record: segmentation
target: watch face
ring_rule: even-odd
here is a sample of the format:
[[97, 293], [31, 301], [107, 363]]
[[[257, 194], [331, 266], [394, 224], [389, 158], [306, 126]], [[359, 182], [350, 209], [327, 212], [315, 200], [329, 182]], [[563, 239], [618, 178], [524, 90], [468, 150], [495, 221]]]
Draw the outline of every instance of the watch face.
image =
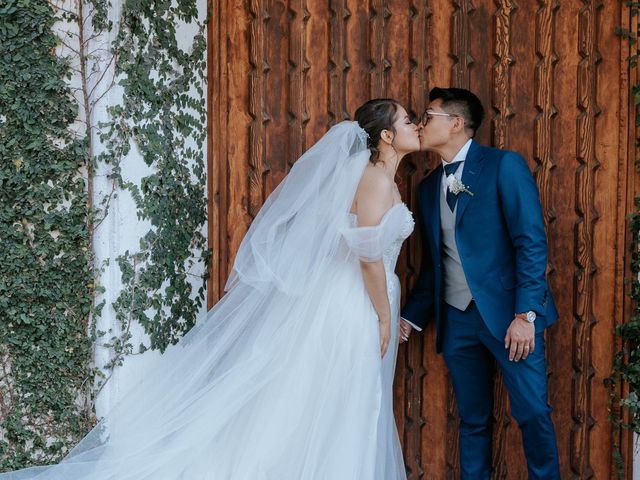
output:
[[535, 312], [531, 311], [528, 311], [526, 317], [527, 321], [531, 322], [531, 323], [535, 321], [536, 317], [536, 316]]

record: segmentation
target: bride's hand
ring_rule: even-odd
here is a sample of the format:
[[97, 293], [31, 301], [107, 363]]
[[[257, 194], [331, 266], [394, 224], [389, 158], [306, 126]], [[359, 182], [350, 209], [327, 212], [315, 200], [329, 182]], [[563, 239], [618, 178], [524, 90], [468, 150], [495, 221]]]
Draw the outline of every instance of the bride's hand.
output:
[[380, 319], [379, 321], [380, 339], [381, 357], [384, 357], [389, 345], [391, 333], [391, 324], [390, 320], [386, 320]]

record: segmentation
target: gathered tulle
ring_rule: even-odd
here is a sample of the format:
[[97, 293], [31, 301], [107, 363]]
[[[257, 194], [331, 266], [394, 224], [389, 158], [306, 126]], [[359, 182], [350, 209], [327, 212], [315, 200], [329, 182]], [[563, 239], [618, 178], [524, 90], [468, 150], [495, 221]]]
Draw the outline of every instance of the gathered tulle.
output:
[[347, 225], [348, 219], [345, 213], [350, 209], [360, 179], [370, 157], [366, 142], [366, 133], [354, 121], [344, 121], [335, 125], [315, 144], [298, 159], [286, 177], [271, 194], [252, 223], [242, 241], [234, 262], [233, 269], [225, 289], [240, 281], [265, 291], [274, 286], [283, 292], [292, 295], [304, 293], [307, 284], [302, 280], [322, 269], [335, 258], [341, 236], [340, 231]]
[[[402, 203], [389, 210], [378, 227], [357, 228], [355, 218], [348, 213], [350, 203], [341, 198], [335, 219], [325, 219], [325, 227], [332, 228], [331, 247], [324, 250], [320, 260], [306, 261], [291, 270], [285, 268], [283, 252], [277, 252], [275, 258], [267, 257], [275, 239], [252, 236], [245, 244], [245, 253], [226, 294], [184, 338], [156, 359], [138, 382], [60, 464], [0, 474], [1, 480], [404, 480], [406, 476], [392, 408], [392, 388], [398, 344], [399, 282], [393, 271], [400, 247], [413, 228], [412, 216]], [[392, 316], [392, 336], [387, 354], [380, 359], [378, 319], [362, 279], [360, 260], [384, 259]], [[363, 168], [361, 152], [348, 148], [351, 178], [340, 185], [354, 189]], [[285, 213], [300, 222], [310, 222], [307, 210]], [[296, 233], [284, 238], [291, 246], [300, 241]], [[298, 252], [289, 252], [289, 263], [298, 263]], [[295, 285], [290, 272], [305, 273]], [[276, 199], [271, 211], [279, 207]], [[280, 218], [278, 225], [288, 224]]]
[[405, 205], [401, 203], [397, 203], [390, 209], [385, 214], [378, 225], [373, 226], [359, 227], [352, 225], [341, 230], [342, 235], [350, 250], [363, 261], [368, 262], [374, 262], [383, 259], [384, 254], [393, 243], [398, 240], [398, 233], [402, 231], [406, 220], [405, 216], [394, 214], [396, 209]]

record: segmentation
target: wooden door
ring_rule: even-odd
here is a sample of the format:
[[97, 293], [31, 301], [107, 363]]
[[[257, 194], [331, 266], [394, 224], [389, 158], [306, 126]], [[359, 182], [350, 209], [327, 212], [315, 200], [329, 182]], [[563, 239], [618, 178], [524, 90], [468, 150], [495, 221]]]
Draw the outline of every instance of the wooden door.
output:
[[[612, 429], [608, 419], [608, 392], [602, 381], [608, 376], [618, 343], [613, 328], [630, 312], [622, 281], [626, 270], [627, 235], [624, 215], [631, 210], [636, 181], [633, 168], [635, 131], [631, 127], [629, 47], [613, 34], [616, 25], [630, 27], [630, 11], [617, 0], [213, 0], [209, 33], [209, 183], [210, 193], [209, 236], [214, 255], [209, 292], [210, 306], [218, 299], [243, 235], [269, 193], [281, 181], [296, 158], [336, 122], [350, 118], [357, 106], [371, 97], [396, 97], [415, 118], [423, 112], [432, 86], [460, 86], [472, 89], [482, 100], [489, 115], [479, 134], [480, 142], [521, 152], [527, 158], [540, 189], [549, 241], [549, 279], [562, 319], [547, 332], [550, 396], [558, 438], [563, 479], [609, 478], [613, 469]], [[394, 401], [410, 479], [458, 478], [457, 424], [455, 402], [442, 359], [435, 353], [432, 327], [400, 349]], [[495, 478], [516, 479], [527, 478], [518, 429], [510, 414], [504, 389], [499, 381], [496, 388], [494, 451]], [[410, 205], [415, 203], [415, 187], [439, 159], [416, 153], [401, 168], [403, 195]], [[420, 254], [420, 239], [416, 235], [405, 245], [398, 269], [406, 293], [416, 277]], [[630, 436], [618, 434], [626, 460], [631, 453]]]

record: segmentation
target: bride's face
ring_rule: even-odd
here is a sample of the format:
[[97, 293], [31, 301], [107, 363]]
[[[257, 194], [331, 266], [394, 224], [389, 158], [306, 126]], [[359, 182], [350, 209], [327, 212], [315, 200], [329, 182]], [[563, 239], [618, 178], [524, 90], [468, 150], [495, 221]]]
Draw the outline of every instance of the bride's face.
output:
[[391, 131], [383, 131], [382, 139], [386, 138], [384, 135], [386, 132], [390, 133], [391, 144], [397, 153], [404, 154], [420, 150], [420, 144], [419, 129], [417, 125], [412, 123], [406, 111], [403, 107], [398, 105], [394, 122], [393, 127], [395, 134]]

